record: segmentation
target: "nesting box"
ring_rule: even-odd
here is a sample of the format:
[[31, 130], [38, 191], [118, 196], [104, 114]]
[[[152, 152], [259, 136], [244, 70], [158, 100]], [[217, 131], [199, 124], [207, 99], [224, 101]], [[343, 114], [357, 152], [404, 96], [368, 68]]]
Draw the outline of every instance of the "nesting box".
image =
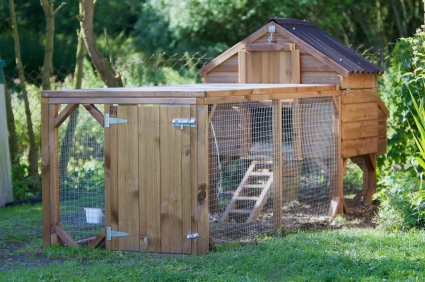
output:
[[[369, 179], [364, 191], [366, 203], [374, 191], [375, 156], [385, 151], [385, 145], [378, 140], [385, 135], [385, 126], [379, 127], [388, 114], [376, 91], [376, 77], [381, 70], [310, 23], [302, 21], [275, 19], [201, 69], [206, 84], [175, 86], [46, 91], [42, 91], [42, 150], [44, 243], [74, 245], [80, 242], [90, 242], [90, 246], [96, 246], [105, 240], [107, 249], [184, 254], [205, 254], [214, 243], [243, 241], [280, 228], [301, 216], [305, 219], [314, 214], [336, 214], [345, 210], [342, 183], [346, 163], [349, 157], [364, 167]], [[99, 136], [85, 138], [88, 147], [81, 146], [72, 158], [63, 158], [72, 163], [71, 177], [62, 176], [61, 167], [65, 168], [58, 155], [79, 140], [64, 142], [59, 129], [78, 107], [100, 126]], [[102, 163], [96, 182], [102, 186], [99, 190], [104, 195], [103, 208], [98, 200], [94, 205], [90, 194], [95, 184], [86, 181], [96, 168], [95, 161]], [[71, 228], [88, 231], [88, 224], [98, 224], [99, 230], [89, 239], [79, 240]], [[105, 220], [87, 221], [84, 208], [104, 209]], [[68, 225], [66, 220], [75, 221], [81, 215], [83, 223]], [[91, 206], [77, 206], [87, 198]], [[72, 207], [78, 211], [62, 210], [62, 206]], [[93, 131], [95, 126], [88, 123], [87, 131]]]

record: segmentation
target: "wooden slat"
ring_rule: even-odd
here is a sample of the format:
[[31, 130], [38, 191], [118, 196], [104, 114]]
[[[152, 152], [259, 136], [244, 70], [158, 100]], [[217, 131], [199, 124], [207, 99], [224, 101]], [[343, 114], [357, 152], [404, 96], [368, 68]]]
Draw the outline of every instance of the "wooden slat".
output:
[[280, 43], [258, 43], [246, 44], [245, 49], [247, 51], [290, 51], [295, 49], [295, 45], [291, 43], [282, 43], [278, 42]]
[[301, 67], [300, 68], [302, 72], [332, 72], [332, 69], [331, 69], [326, 65], [318, 60], [310, 54], [306, 53], [300, 55], [300, 63]]
[[[111, 197], [111, 149], [117, 150], [115, 148], [111, 148], [111, 143], [110, 128], [104, 128], [104, 164], [105, 186], [105, 226], [111, 227]], [[109, 114], [110, 109], [111, 105], [107, 103], [104, 107], [104, 112]], [[111, 249], [111, 240], [105, 241], [106, 249]]]
[[[196, 130], [195, 128], [185, 127], [184, 129], [179, 131], [182, 133], [181, 144], [181, 188], [182, 210], [182, 253], [187, 254], [191, 254], [191, 240], [186, 237], [187, 235], [191, 234], [191, 201], [190, 197], [192, 189], [191, 188], [191, 174], [196, 172], [191, 170], [191, 131]], [[191, 117], [191, 108], [187, 107], [183, 107], [181, 115], [183, 117]]]
[[381, 138], [386, 138], [387, 136], [387, 126], [386, 122], [378, 122], [378, 137]]
[[377, 154], [379, 155], [386, 154], [387, 152], [387, 138], [379, 138], [378, 141], [378, 150]]
[[238, 72], [238, 55], [236, 54], [234, 55], [220, 65], [215, 68], [214, 71], [217, 72]]
[[104, 121], [103, 114], [92, 104], [83, 104], [84, 108], [95, 118], [102, 127], [104, 126]]
[[340, 83], [340, 75], [336, 72], [311, 72], [301, 71], [301, 84], [335, 84], [339, 85]]
[[376, 103], [374, 102], [368, 102], [370, 103], [354, 104], [348, 104], [342, 105], [342, 112], [341, 121], [344, 122], [354, 121], [373, 120], [377, 120], [378, 118], [378, 108]]
[[106, 230], [104, 227], [101, 232], [91, 241], [88, 247], [91, 248], [95, 248], [99, 246], [104, 240], [105, 242], [106, 234]]
[[371, 74], [357, 74], [351, 73], [347, 75], [349, 76], [341, 76], [340, 88], [343, 89], [347, 89], [348, 86], [351, 90], [356, 89], [369, 89], [373, 88], [373, 75]]
[[387, 118], [391, 117], [390, 116], [390, 112], [389, 110], [384, 103], [380, 97], [379, 98], [379, 95], [377, 100], [378, 106], [383, 113], [384, 113]]
[[300, 84], [301, 82], [300, 71], [301, 73], [300, 62], [300, 54], [299, 50], [292, 50], [291, 53], [291, 84]]
[[60, 226], [56, 226], [55, 229], [55, 231], [57, 235], [62, 241], [65, 245], [70, 246], [76, 246], [78, 245], [76, 241]]
[[369, 138], [356, 139], [348, 140], [342, 140], [342, 145], [341, 143], [342, 151], [342, 156], [343, 158], [347, 158], [355, 156], [369, 154], [378, 152], [378, 138], [376, 137], [371, 137]]
[[255, 41], [259, 38], [266, 33], [268, 33], [268, 25], [266, 25], [255, 32], [249, 36], [245, 39], [235, 45], [228, 50], [217, 57], [210, 63], [205, 66], [198, 71], [200, 75], [203, 75], [210, 72], [211, 71], [216, 67], [234, 55], [240, 50], [242, 50], [245, 46], [247, 44], [251, 43]]
[[129, 233], [128, 237], [119, 237], [119, 249], [124, 250], [139, 251], [139, 242], [140, 238], [139, 231], [139, 180], [138, 175], [139, 171], [137, 154], [138, 156], [138, 106], [117, 106], [117, 117], [127, 120], [127, 123], [117, 124], [112, 124], [111, 127], [118, 127], [118, 181], [118, 231]]
[[275, 230], [281, 228], [282, 224], [282, 173], [282, 131], [282, 104], [280, 100], [272, 100], [272, 126], [274, 134], [273, 135], [273, 176], [272, 192], [274, 196], [273, 197], [273, 224]]
[[[160, 120], [159, 115], [160, 107], [154, 106], [143, 106], [139, 108], [139, 164], [140, 168], [139, 172], [140, 194], [139, 200], [140, 206], [140, 250], [150, 252], [161, 252], [161, 229], [161, 181], [160, 158]], [[164, 123], [163, 126], [172, 126]], [[147, 245], [144, 239], [147, 238]]]
[[[118, 180], [119, 176], [118, 171], [119, 164], [118, 155], [119, 157], [118, 146], [119, 143], [118, 138], [118, 133], [119, 125], [113, 125], [109, 127], [109, 137], [110, 171], [109, 180], [110, 178], [110, 188], [109, 192], [110, 202], [110, 212], [108, 213], [110, 217], [110, 226], [112, 230], [119, 230], [119, 206], [118, 199], [119, 191]], [[112, 237], [111, 241], [106, 241], [106, 246], [114, 250], [119, 250], [119, 237]], [[110, 113], [110, 117], [115, 118], [117, 117], [117, 106], [112, 106], [104, 113]], [[108, 221], [108, 216], [106, 218]]]
[[68, 104], [65, 108], [55, 119], [54, 124], [55, 128], [58, 128], [72, 113], [78, 106], [78, 104]]
[[300, 100], [298, 99], [294, 99], [293, 102], [293, 125], [292, 125], [295, 135], [293, 141], [294, 154], [294, 158], [297, 160], [301, 160], [303, 159], [302, 148], [302, 122], [301, 113]]
[[239, 64], [238, 71], [238, 79], [240, 84], [248, 82], [247, 81], [247, 53], [244, 51], [242, 50], [238, 52], [238, 66]]
[[380, 128], [377, 120], [364, 120], [366, 121], [361, 121], [343, 122], [342, 125], [342, 130], [341, 134], [342, 140], [355, 139], [370, 137], [375, 137], [379, 135], [379, 132]]
[[[287, 39], [280, 34], [276, 33], [274, 33], [272, 39], [271, 43], [293, 43]], [[253, 43], [268, 43], [268, 39], [270, 35], [270, 33], [266, 32], [268, 33], [266, 33], [254, 41]]]
[[376, 155], [374, 154], [370, 154], [367, 156], [365, 156], [366, 163], [368, 166], [368, 179], [369, 185], [367, 193], [364, 199], [364, 204], [367, 205], [371, 205], [372, 203], [372, 197], [376, 191]]
[[57, 103], [66, 104], [72, 103], [83, 104], [196, 104], [196, 98], [174, 98], [170, 97], [148, 98], [133, 98], [111, 97], [95, 97], [97, 98], [83, 97], [69, 98], [65, 97], [61, 98], [53, 98], [49, 99], [49, 104], [59, 104]]
[[45, 103], [41, 103], [41, 146], [42, 154], [41, 152], [42, 172], [42, 204], [43, 208], [42, 212], [43, 216], [43, 241], [44, 245], [51, 245], [51, 238], [50, 234], [51, 224], [51, 220], [50, 215], [51, 211], [50, 194], [50, 162], [49, 139], [50, 134], [49, 130], [55, 126], [50, 126], [54, 121], [50, 119], [49, 109], [50, 109], [49, 105]]
[[206, 83], [238, 83], [238, 78], [239, 80], [238, 73], [239, 72], [217, 72], [213, 71], [207, 74], [206, 75]]
[[374, 92], [370, 89], [360, 89], [356, 90], [352, 90], [348, 92], [344, 90], [342, 92], [342, 103], [345, 104], [363, 103], [372, 102], [378, 102], [376, 101], [380, 99], [379, 98], [376, 91]]
[[[292, 51], [290, 52], [282, 52], [284, 51], [275, 54], [274, 57], [278, 56], [278, 58], [268, 58], [273, 62], [277, 60], [275, 59], [278, 59], [279, 64], [276, 67], [276, 68], [275, 72], [279, 74], [279, 76], [276, 81], [271, 81], [268, 83], [276, 83], [289, 84], [293, 83], [292, 74], [292, 65], [293, 67], [292, 60]], [[297, 67], [295, 62], [294, 67]], [[299, 77], [299, 73], [298, 71], [298, 75]]]
[[251, 130], [252, 132], [251, 124], [252, 126], [251, 119], [251, 114], [250, 109], [245, 107], [242, 105], [240, 109], [240, 125], [239, 123], [240, 133], [239, 146], [240, 150], [239, 151], [239, 155], [242, 156], [248, 154], [250, 149], [251, 149]]
[[208, 106], [197, 106], [197, 132], [198, 168], [197, 199], [198, 203], [198, 232], [199, 236], [198, 241], [198, 248], [197, 252], [199, 256], [208, 253], [209, 239], [209, 219], [208, 206], [209, 196], [207, 192], [209, 187], [208, 186], [208, 129]]
[[[191, 230], [192, 234], [198, 233], [198, 217], [199, 219], [198, 210], [198, 142], [198, 133], [199, 121], [197, 127], [190, 129], [190, 137], [191, 141], [190, 148], [190, 160], [191, 180], [191, 185], [190, 183], [191, 190], [187, 197], [190, 197], [191, 201]], [[191, 240], [191, 251], [192, 255], [198, 255], [198, 239], [196, 238]], [[190, 117], [195, 117], [198, 121], [197, 114], [197, 106], [190, 106], [191, 112]], [[209, 126], [209, 121], [207, 121], [205, 126]], [[213, 112], [211, 110], [210, 116]]]
[[270, 187], [273, 182], [273, 174], [269, 174], [269, 178], [255, 204], [254, 207], [245, 223], [250, 223], [255, 221], [261, 212], [265, 204], [266, 203], [270, 193]]
[[[48, 134], [49, 138], [50, 168], [50, 181], [49, 185], [50, 187], [50, 191], [48, 194], [50, 197], [49, 201], [50, 203], [50, 230], [52, 230], [51, 227], [60, 225], [59, 200], [59, 168], [58, 157], [59, 153], [58, 148], [58, 129], [54, 127], [54, 120], [58, 114], [59, 109], [60, 105], [49, 105], [49, 125]], [[51, 244], [58, 244], [58, 239], [57, 235], [54, 230], [54, 233], [51, 233]]]
[[170, 253], [182, 253], [182, 237], [183, 233], [182, 228], [182, 197], [181, 193], [182, 179], [181, 171], [182, 159], [181, 151], [182, 141], [182, 129], [171, 126], [170, 121], [176, 117], [183, 117], [181, 111], [182, 107], [160, 107], [160, 141], [161, 175], [167, 176], [161, 178], [161, 252]]

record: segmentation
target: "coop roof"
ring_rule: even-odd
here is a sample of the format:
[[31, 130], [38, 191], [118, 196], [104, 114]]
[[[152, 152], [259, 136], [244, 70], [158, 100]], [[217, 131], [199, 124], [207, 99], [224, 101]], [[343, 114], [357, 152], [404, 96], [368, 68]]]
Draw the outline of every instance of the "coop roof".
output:
[[350, 73], [382, 74], [383, 70], [375, 65], [359, 54], [339, 41], [329, 35], [324, 31], [317, 27], [314, 23], [303, 20], [275, 18], [269, 20], [266, 25], [222, 54], [211, 62], [198, 71], [202, 75], [207, 73], [235, 54], [240, 50], [244, 49], [246, 45], [253, 42], [268, 32], [268, 26], [270, 22], [277, 23], [276, 32], [285, 37], [326, 65], [337, 72], [341, 75], [345, 76]]

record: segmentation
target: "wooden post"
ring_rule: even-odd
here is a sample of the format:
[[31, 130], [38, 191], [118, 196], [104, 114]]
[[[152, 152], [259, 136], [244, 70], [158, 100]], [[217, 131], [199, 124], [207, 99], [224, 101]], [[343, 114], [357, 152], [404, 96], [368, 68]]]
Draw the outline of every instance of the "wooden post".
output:
[[280, 100], [272, 100], [272, 120], [273, 142], [273, 182], [272, 186], [273, 200], [273, 224], [275, 230], [281, 228], [282, 224], [282, 158], [282, 104]]
[[238, 80], [240, 84], [247, 83], [247, 73], [246, 75], [247, 69], [247, 65], [246, 59], [247, 61], [246, 55], [246, 51], [242, 50], [243, 51], [238, 51]]
[[58, 129], [55, 125], [54, 121], [58, 113], [61, 104], [49, 104], [48, 107], [48, 139], [49, 161], [50, 159], [49, 166], [50, 177], [49, 186], [49, 190], [50, 220], [50, 245], [61, 243], [56, 232], [56, 226], [60, 225], [59, 198], [59, 178], [58, 147]]
[[208, 253], [209, 241], [209, 214], [208, 207], [209, 197], [207, 192], [208, 190], [208, 146], [209, 148], [208, 139], [208, 105], [197, 105], [197, 118], [196, 122], [197, 134], [197, 156], [198, 170], [197, 176], [198, 178], [196, 188], [197, 186], [197, 193], [196, 198], [197, 202], [198, 224], [198, 232], [199, 236], [197, 239], [198, 246], [197, 247], [197, 255], [202, 255]]
[[373, 195], [376, 191], [376, 154], [370, 154], [365, 156], [366, 166], [367, 164], [368, 170], [368, 188], [367, 193], [364, 199], [364, 204], [367, 205], [371, 205], [372, 203], [372, 197]]
[[51, 245], [51, 239], [50, 232], [51, 228], [50, 207], [50, 163], [49, 140], [49, 106], [47, 98], [42, 98], [41, 105], [41, 142], [42, 156], [41, 154], [42, 162], [42, 193], [43, 197], [42, 199], [43, 211], [42, 209], [43, 217], [43, 243], [46, 245]]

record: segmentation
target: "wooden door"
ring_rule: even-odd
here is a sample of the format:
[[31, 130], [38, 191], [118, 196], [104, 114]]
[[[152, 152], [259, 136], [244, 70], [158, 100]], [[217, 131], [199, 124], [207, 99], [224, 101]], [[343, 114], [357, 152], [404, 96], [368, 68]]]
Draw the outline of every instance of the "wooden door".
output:
[[106, 167], [105, 172], [106, 201], [106, 224], [114, 231], [128, 233], [128, 236], [113, 237], [107, 243], [107, 248], [117, 250], [125, 250], [170, 253], [188, 254], [193, 253], [192, 248], [193, 240], [186, 237], [196, 232], [196, 224], [191, 221], [193, 216], [192, 207], [193, 192], [198, 190], [196, 181], [197, 171], [191, 163], [196, 163], [196, 149], [196, 128], [186, 127], [181, 128], [172, 126], [172, 118], [188, 118], [196, 116], [196, 108], [192, 106], [166, 106], [150, 105], [143, 106], [131, 105], [129, 106], [111, 106], [105, 109], [105, 113], [109, 112], [111, 118], [126, 119], [126, 123], [110, 124], [110, 128], [105, 128], [105, 159]]

